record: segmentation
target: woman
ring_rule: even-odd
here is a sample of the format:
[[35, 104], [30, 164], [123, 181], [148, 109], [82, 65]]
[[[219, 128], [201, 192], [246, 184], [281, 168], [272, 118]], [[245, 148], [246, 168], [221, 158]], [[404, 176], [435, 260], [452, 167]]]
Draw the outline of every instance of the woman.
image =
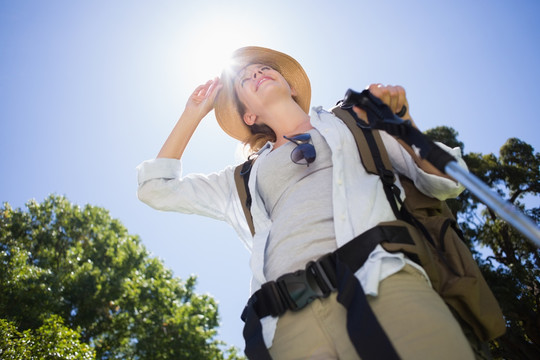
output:
[[[186, 108], [158, 155], [157, 159], [144, 162], [138, 167], [139, 185], [138, 196], [144, 202], [157, 209], [199, 214], [226, 221], [234, 227], [251, 252], [252, 294], [283, 276], [305, 268], [306, 264], [340, 248], [383, 221], [396, 220], [387, 200], [379, 177], [368, 174], [362, 166], [352, 135], [345, 125], [331, 113], [317, 107], [308, 115], [311, 93], [309, 79], [298, 62], [286, 54], [260, 47], [245, 47], [233, 53], [233, 65], [218, 78], [198, 87], [187, 102]], [[400, 253], [388, 253], [379, 244], [370, 254], [364, 265], [352, 271], [356, 282], [366, 295], [369, 305], [365, 311], [373, 311], [393, 349], [403, 359], [475, 358], [458, 324], [442, 300], [432, 289], [422, 268]], [[366, 336], [351, 335], [347, 327], [347, 314], [354, 312], [340, 304], [335, 290], [330, 296], [318, 298], [298, 311], [285, 311], [281, 316], [255, 316], [252, 312], [244, 313], [248, 319], [244, 333], [247, 343], [246, 352], [250, 358], [268, 358], [268, 352], [274, 359], [359, 359], [359, 353], [366, 358], [384, 346]], [[227, 134], [249, 145], [257, 155], [250, 172], [249, 189], [252, 199], [251, 210], [255, 231], [251, 235], [234, 182], [234, 166], [210, 175], [181, 175], [180, 157], [199, 123], [215, 106], [216, 119]], [[417, 157], [411, 149], [383, 132], [383, 140], [395, 171], [410, 178], [422, 192], [442, 200], [459, 194], [464, 188]], [[396, 113], [408, 105], [404, 89], [397, 86], [370, 85], [369, 90]], [[459, 149], [445, 149], [460, 159]], [[358, 116], [365, 119], [365, 112], [355, 107]], [[300, 146], [309, 148], [308, 153], [299, 151]], [[402, 118], [410, 119], [408, 111]], [[251, 298], [250, 304], [261, 299]], [[363, 353], [364, 347], [373, 349]]]

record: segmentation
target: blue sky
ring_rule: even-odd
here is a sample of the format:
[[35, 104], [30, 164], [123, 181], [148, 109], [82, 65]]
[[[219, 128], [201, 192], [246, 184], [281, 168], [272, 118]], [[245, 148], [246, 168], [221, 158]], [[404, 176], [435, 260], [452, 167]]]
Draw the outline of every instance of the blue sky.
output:
[[[41, 201], [51, 193], [66, 195], [72, 202], [82, 205], [88, 203], [109, 209], [112, 216], [121, 220], [131, 233], [140, 235], [146, 247], [181, 278], [197, 274], [199, 293], [210, 293], [219, 301], [222, 321], [218, 338], [243, 349], [239, 316], [249, 292], [248, 254], [227, 224], [190, 215], [157, 212], [136, 200], [136, 165], [155, 156], [183, 110], [188, 95], [199, 84], [219, 74], [229, 54], [238, 47], [255, 44], [287, 52], [302, 63], [312, 82], [312, 105], [332, 106], [350, 87], [359, 90], [374, 82], [405, 86], [414, 120], [422, 130], [445, 124], [457, 130], [467, 152], [496, 153], [508, 137], [518, 137], [539, 150], [540, 114], [540, 22], [536, 21], [540, 10], [539, 1], [466, 0], [446, 1], [338, 1], [298, 0], [252, 1], [161, 1], [18, 1], [0, 0], [0, 200], [21, 208], [31, 198]], [[211, 114], [200, 124], [184, 155], [184, 171], [207, 173], [236, 162], [238, 143], [223, 134]]]

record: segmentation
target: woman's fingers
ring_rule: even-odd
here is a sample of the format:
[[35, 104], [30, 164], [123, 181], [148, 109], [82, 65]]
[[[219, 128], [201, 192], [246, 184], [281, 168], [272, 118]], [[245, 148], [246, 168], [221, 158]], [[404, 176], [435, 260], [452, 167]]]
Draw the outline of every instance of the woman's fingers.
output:
[[209, 80], [204, 84], [200, 85], [196, 87], [192, 94], [192, 96], [199, 96], [207, 90], [204, 89], [207, 89], [211, 84], [213, 80]]
[[401, 86], [388, 85], [378, 84], [372, 84], [368, 86], [368, 89], [372, 94], [380, 99], [395, 113], [399, 113], [403, 107], [408, 105], [407, 102], [405, 89]]

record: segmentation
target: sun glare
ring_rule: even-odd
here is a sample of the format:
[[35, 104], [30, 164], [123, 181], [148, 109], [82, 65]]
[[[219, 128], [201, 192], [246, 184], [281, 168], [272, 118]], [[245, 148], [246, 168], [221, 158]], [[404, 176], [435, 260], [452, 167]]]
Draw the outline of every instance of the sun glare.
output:
[[215, 76], [219, 76], [224, 68], [228, 65], [232, 52], [238, 48], [250, 45], [256, 45], [257, 39], [255, 32], [246, 32], [245, 28], [236, 25], [230, 19], [226, 22], [220, 21], [209, 21], [206, 22], [213, 25], [207, 26], [196, 37], [191, 39], [191, 43], [186, 56], [189, 56], [190, 68], [190, 75], [195, 81], [202, 82]]

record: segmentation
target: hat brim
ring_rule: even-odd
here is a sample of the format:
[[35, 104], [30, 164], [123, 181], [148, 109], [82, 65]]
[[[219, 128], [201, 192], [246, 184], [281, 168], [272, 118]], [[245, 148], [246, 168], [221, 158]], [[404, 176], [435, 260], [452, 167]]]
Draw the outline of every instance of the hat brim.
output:
[[251, 64], [263, 64], [271, 66], [279, 72], [296, 92], [295, 100], [303, 110], [307, 113], [309, 109], [311, 97], [311, 88], [309, 78], [300, 64], [293, 58], [286, 54], [271, 49], [251, 46], [241, 48], [235, 51], [232, 56], [231, 63], [223, 72], [221, 76], [221, 80], [223, 87], [217, 97], [215, 104], [215, 113], [217, 121], [223, 130], [230, 136], [245, 143], [252, 134], [249, 127], [243, 121], [242, 116], [237, 109], [234, 82], [235, 78], [240, 70]]

